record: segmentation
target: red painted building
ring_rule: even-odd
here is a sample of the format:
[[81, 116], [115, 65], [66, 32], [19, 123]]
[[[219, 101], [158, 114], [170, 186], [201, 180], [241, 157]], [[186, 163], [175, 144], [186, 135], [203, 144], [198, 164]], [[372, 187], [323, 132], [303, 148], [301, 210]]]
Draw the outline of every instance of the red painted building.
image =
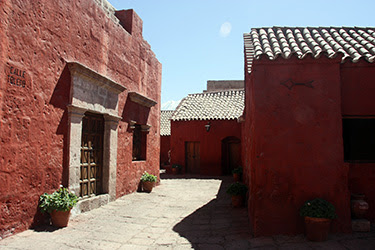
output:
[[230, 174], [232, 169], [241, 165], [241, 125], [238, 120], [242, 114], [244, 106], [244, 98], [243, 81], [208, 81], [207, 91], [203, 93], [189, 95], [181, 101], [172, 116], [171, 121], [171, 163], [182, 165], [182, 172], [190, 174], [213, 175], [219, 175]]
[[306, 200], [321, 197], [333, 203], [336, 208], [338, 219], [334, 220], [332, 230], [342, 232], [351, 232], [350, 193], [364, 193], [371, 209], [366, 216], [374, 223], [375, 217], [375, 86], [375, 28], [298, 28], [274, 27], [254, 29], [244, 35], [245, 51], [245, 102], [244, 121], [242, 129], [244, 174], [251, 191], [248, 205], [253, 235], [294, 234], [303, 232], [303, 221], [298, 213], [301, 206]]
[[171, 117], [174, 111], [175, 110], [161, 110], [160, 125], [160, 162], [162, 167], [165, 166], [169, 166], [170, 164], [170, 139], [171, 131], [170, 126], [171, 128], [170, 121]]
[[0, 99], [0, 239], [39, 223], [42, 218], [38, 212], [38, 201], [41, 194], [56, 190], [61, 184], [76, 192], [82, 198], [73, 213], [78, 213], [92, 209], [136, 190], [141, 176], [144, 171], [159, 175], [159, 147], [160, 103], [161, 80], [161, 65], [142, 36], [142, 21], [133, 10], [116, 11], [106, 0], [62, 1], [5, 0], [0, 2]]

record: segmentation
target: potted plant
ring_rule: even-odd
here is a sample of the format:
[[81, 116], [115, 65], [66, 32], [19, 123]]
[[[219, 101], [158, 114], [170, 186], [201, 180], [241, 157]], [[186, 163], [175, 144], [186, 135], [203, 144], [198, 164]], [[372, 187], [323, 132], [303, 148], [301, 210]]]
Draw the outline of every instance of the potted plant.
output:
[[71, 209], [77, 204], [78, 198], [74, 193], [75, 192], [71, 192], [66, 188], [61, 186], [58, 190], [50, 194], [45, 193], [40, 196], [40, 201], [39, 206], [42, 213], [46, 212], [50, 213], [53, 226], [58, 227], [66, 227], [68, 224]]
[[145, 171], [141, 177], [141, 179], [140, 179], [142, 183], [143, 191], [150, 193], [152, 190], [156, 181], [157, 181], [157, 177], [155, 175], [149, 174], [149, 173]]
[[172, 173], [174, 174], [178, 174], [179, 173], [181, 168], [182, 168], [182, 166], [178, 164], [173, 164], [172, 167]]
[[306, 201], [300, 209], [300, 215], [304, 217], [305, 224], [306, 234], [307, 239], [314, 241], [324, 241], [327, 239], [332, 219], [338, 218], [335, 211], [335, 207], [329, 202], [321, 198], [316, 198], [318, 199], [310, 200]]
[[244, 202], [244, 199], [248, 189], [246, 185], [238, 182], [235, 182], [230, 185], [227, 190], [227, 193], [231, 195], [232, 203], [233, 207], [239, 207], [243, 206]]
[[241, 166], [239, 166], [239, 167], [232, 170], [233, 177], [235, 182], [237, 182], [241, 180], [242, 175], [243, 171]]

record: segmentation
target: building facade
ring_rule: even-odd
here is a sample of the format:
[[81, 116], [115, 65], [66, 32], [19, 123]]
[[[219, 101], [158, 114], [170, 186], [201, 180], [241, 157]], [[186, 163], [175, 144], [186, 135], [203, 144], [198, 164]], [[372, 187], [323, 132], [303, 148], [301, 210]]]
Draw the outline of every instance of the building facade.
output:
[[174, 111], [175, 110], [161, 110], [161, 116], [160, 121], [161, 119], [160, 126], [160, 162], [162, 167], [171, 165], [170, 164], [170, 150], [171, 124], [170, 126], [171, 121], [170, 120]]
[[5, 237], [40, 223], [43, 218], [38, 211], [39, 196], [45, 192], [52, 192], [62, 185], [68, 187], [81, 198], [73, 213], [79, 213], [92, 209], [138, 189], [139, 177], [145, 170], [159, 176], [159, 141], [161, 74], [161, 65], [142, 36], [142, 21], [133, 10], [116, 11], [106, 0], [58, 1], [5, 0], [0, 2], [0, 71], [6, 73], [0, 75], [0, 211], [0, 237]]
[[[239, 121], [244, 108], [244, 90], [240, 88], [239, 90], [233, 90], [229, 87], [224, 88], [222, 86], [235, 81], [217, 81], [219, 90], [212, 86], [208, 86], [207, 90], [203, 93], [189, 95], [181, 101], [172, 116], [171, 121], [171, 163], [183, 166], [182, 173], [218, 176], [227, 174], [231, 174], [231, 170], [241, 165], [241, 125]], [[243, 86], [243, 81], [240, 81], [240, 85]]]
[[334, 221], [332, 229], [337, 232], [351, 232], [350, 193], [364, 193], [370, 206], [367, 218], [374, 222], [375, 216], [375, 204], [374, 187], [375, 173], [373, 169], [375, 163], [374, 131], [375, 105], [374, 98], [375, 68], [373, 62], [375, 58], [374, 28], [302, 28], [272, 27], [255, 29], [244, 35], [245, 51], [245, 70], [246, 94], [243, 129], [243, 157], [245, 178], [250, 188], [249, 215], [254, 235], [294, 234], [303, 232], [303, 220], [298, 214], [299, 209], [306, 200], [317, 198], [323, 198], [334, 204], [339, 218]]

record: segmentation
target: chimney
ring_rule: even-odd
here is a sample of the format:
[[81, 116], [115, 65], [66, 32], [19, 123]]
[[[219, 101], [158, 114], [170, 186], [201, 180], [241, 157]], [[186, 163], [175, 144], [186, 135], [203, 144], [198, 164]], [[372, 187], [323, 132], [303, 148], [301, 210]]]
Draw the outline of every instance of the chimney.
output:
[[128, 9], [130, 10], [120, 10], [115, 12], [115, 16], [119, 19], [120, 23], [126, 31], [130, 34], [135, 37], [142, 37], [143, 22], [142, 20], [136, 13], [133, 9]]

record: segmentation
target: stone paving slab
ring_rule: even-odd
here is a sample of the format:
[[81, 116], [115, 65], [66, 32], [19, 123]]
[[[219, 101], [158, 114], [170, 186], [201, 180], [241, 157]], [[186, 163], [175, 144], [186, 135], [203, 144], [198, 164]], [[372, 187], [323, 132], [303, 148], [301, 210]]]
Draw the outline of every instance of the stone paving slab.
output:
[[375, 249], [375, 232], [338, 235], [330, 235], [329, 241], [316, 243], [307, 241], [303, 235], [252, 238], [250, 234], [246, 208], [231, 208], [230, 199], [225, 192], [226, 188], [232, 181], [230, 177], [218, 178], [206, 178], [187, 176], [179, 176], [175, 178], [171, 176], [165, 176], [160, 185], [155, 188], [152, 193], [134, 193], [123, 197], [100, 208], [78, 215], [70, 220], [69, 227], [57, 230], [50, 226], [35, 230], [28, 230], [0, 241], [0, 249], [122, 249], [141, 249], [182, 249], [274, 249]]

